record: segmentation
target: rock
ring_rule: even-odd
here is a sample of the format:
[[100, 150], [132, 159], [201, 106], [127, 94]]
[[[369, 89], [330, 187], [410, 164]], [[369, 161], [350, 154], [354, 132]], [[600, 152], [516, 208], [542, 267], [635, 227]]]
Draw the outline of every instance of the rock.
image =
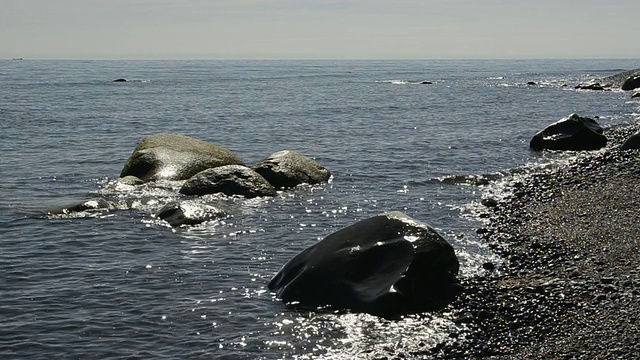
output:
[[629, 137], [623, 144], [620, 149], [622, 150], [639, 149], [640, 149], [640, 132], [638, 132]]
[[537, 85], [537, 83], [533, 81], [529, 81], [528, 83], [527, 81], [527, 85]]
[[206, 169], [227, 165], [243, 165], [242, 161], [232, 152], [225, 148], [186, 136], [170, 134], [156, 134], [143, 139], [128, 160], [121, 173], [121, 178], [132, 174], [146, 182], [163, 179], [168, 180], [185, 180]]
[[635, 93], [630, 97], [633, 98], [640, 98], [640, 92], [637, 92]]
[[119, 179], [118, 182], [122, 184], [134, 186], [143, 184], [144, 182], [143, 180], [135, 176], [129, 175]]
[[271, 155], [254, 166], [253, 169], [262, 176], [277, 189], [294, 187], [303, 183], [310, 184], [314, 184], [328, 181], [331, 175], [329, 171], [317, 162], [296, 152], [286, 150], [275, 153]]
[[164, 220], [169, 223], [172, 227], [178, 227], [184, 225], [196, 225], [208, 221], [224, 217], [227, 214], [223, 211], [214, 207], [204, 205], [185, 202], [181, 203], [175, 201], [171, 201], [161, 208], [155, 216], [160, 219]]
[[333, 309], [346, 309], [388, 317], [393, 317], [401, 314], [421, 312], [443, 307], [462, 290], [456, 278], [460, 265], [452, 247], [432, 228], [415, 220], [400, 212], [391, 212], [361, 221], [335, 232], [303, 251], [286, 264], [270, 282], [268, 286], [285, 302], [297, 304], [305, 308], [315, 308], [319, 306], [328, 306]]
[[482, 264], [482, 268], [485, 270], [490, 271], [494, 271], [496, 267], [494, 263], [490, 262], [486, 262]]
[[259, 174], [250, 168], [240, 165], [228, 165], [220, 167], [213, 168], [202, 171], [187, 180], [181, 188], [180, 193], [188, 195], [201, 195], [219, 193], [223, 193], [228, 196], [239, 195], [247, 198], [251, 198], [263, 196], [275, 196], [277, 193], [274, 187], [265, 179]]
[[581, 85], [583, 84], [578, 85], [575, 87], [576, 89], [591, 90], [604, 90], [604, 87], [599, 84], [601, 83], [588, 83], [590, 84]]
[[603, 134], [603, 129], [599, 126], [595, 120], [577, 115], [573, 114], [550, 125], [535, 135], [530, 142], [530, 147], [534, 150], [539, 151], [544, 149], [553, 150], [597, 150], [607, 145], [607, 139]]
[[486, 207], [492, 207], [490, 208], [496, 207], [498, 206], [498, 202], [496, 199], [492, 198], [486, 198], [481, 200], [481, 204], [485, 206]]
[[127, 82], [127, 80], [123, 78], [119, 78], [112, 81], [113, 82]]
[[633, 90], [637, 88], [640, 88], [640, 75], [634, 75], [636, 76], [631, 76], [627, 79], [624, 82], [621, 86], [622, 91], [623, 90]]
[[102, 198], [98, 198], [85, 201], [78, 203], [71, 204], [57, 208], [51, 209], [47, 211], [48, 214], [57, 215], [74, 213], [88, 211], [105, 210], [109, 210], [113, 208], [113, 205], [108, 201]]
[[421, 81], [420, 84], [434, 84], [430, 81]]

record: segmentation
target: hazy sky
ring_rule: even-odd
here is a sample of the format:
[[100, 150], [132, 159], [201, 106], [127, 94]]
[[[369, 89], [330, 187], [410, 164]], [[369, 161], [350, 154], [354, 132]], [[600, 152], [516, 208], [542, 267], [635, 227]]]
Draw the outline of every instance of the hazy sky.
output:
[[24, 57], [29, 58], [150, 59], [345, 59], [522, 58], [640, 58], [640, 0], [195, 0], [0, 0], [0, 58]]

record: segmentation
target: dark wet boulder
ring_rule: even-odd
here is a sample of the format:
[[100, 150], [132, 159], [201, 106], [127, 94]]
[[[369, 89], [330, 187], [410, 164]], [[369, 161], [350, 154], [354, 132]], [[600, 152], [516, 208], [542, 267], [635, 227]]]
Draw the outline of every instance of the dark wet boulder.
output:
[[625, 80], [621, 87], [622, 90], [633, 90], [637, 88], [640, 88], [640, 75], [634, 75], [636, 76], [632, 76]]
[[399, 212], [391, 212], [361, 221], [335, 232], [303, 251], [286, 264], [268, 284], [269, 289], [273, 290], [280, 299], [289, 304], [309, 309], [327, 306], [331, 309], [345, 309], [387, 317], [438, 309], [450, 302], [462, 289], [456, 278], [459, 268], [459, 262], [451, 245], [432, 228]]
[[119, 78], [112, 81], [113, 82], [127, 82], [127, 80], [123, 78]]
[[528, 80], [527, 85], [537, 85], [537, 83], [533, 81], [529, 81]]
[[328, 181], [331, 175], [329, 171], [317, 162], [310, 158], [293, 151], [285, 150], [271, 155], [254, 166], [253, 169], [262, 176], [277, 189], [294, 187], [303, 183], [310, 184], [314, 184]]
[[628, 138], [623, 144], [620, 149], [622, 150], [639, 149], [640, 149], [640, 132], [638, 132]]
[[234, 164], [243, 165], [242, 161], [232, 152], [228, 149], [187, 136], [171, 134], [156, 134], [143, 139], [128, 160], [121, 173], [121, 177], [132, 175], [146, 181], [163, 180], [185, 180], [205, 169]]
[[640, 92], [637, 92], [635, 93], [630, 97], [633, 98], [640, 98]]
[[275, 196], [277, 193], [274, 187], [258, 173], [247, 167], [239, 165], [229, 165], [220, 167], [208, 169], [201, 172], [188, 179], [180, 189], [180, 193], [188, 195], [201, 195], [218, 193], [222, 193], [229, 196], [238, 195], [248, 198], [267, 196]]
[[154, 217], [165, 221], [173, 227], [178, 227], [184, 225], [197, 225], [209, 221], [225, 217], [227, 214], [223, 211], [214, 207], [206, 205], [193, 203], [172, 201], [168, 203], [159, 210]]
[[530, 147], [534, 150], [538, 151], [546, 149], [550, 150], [597, 150], [607, 145], [607, 139], [603, 134], [603, 130], [595, 120], [577, 115], [573, 114], [550, 125], [536, 134], [530, 142]]
[[428, 81], [424, 80], [426, 81], [422, 81], [418, 84], [434, 84], [430, 81]]

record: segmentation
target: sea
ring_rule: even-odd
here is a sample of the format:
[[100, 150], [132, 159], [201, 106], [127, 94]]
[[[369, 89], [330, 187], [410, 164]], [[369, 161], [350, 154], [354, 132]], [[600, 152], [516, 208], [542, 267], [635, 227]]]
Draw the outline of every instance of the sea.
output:
[[[359, 313], [301, 310], [288, 307], [267, 288], [267, 283], [289, 259], [324, 237], [358, 221], [389, 211], [400, 211], [435, 228], [454, 247], [461, 263], [460, 279], [484, 274], [483, 263], [502, 263], [475, 231], [482, 226], [483, 198], [508, 196], [508, 179], [547, 170], [579, 155], [571, 153], [529, 151], [530, 137], [549, 124], [573, 113], [594, 118], [604, 128], [636, 125], [640, 118], [640, 102], [632, 100], [629, 92], [576, 90], [573, 85], [638, 67], [640, 60], [236, 61], [83, 61], [0, 59], [0, 359], [366, 359], [424, 350], [463, 330], [447, 311], [414, 314], [391, 320]], [[216, 195], [193, 199], [178, 194], [179, 182], [162, 182], [130, 187], [117, 182], [122, 168], [138, 143], [146, 136], [160, 133], [187, 135], [228, 148], [251, 165], [280, 150], [293, 150], [315, 159], [333, 173], [329, 183], [282, 191], [274, 198], [243, 199]], [[163, 205], [173, 200], [222, 204], [230, 216], [198, 225], [173, 228], [154, 216]], [[111, 208], [59, 213], [54, 210], [98, 198], [110, 202]]]

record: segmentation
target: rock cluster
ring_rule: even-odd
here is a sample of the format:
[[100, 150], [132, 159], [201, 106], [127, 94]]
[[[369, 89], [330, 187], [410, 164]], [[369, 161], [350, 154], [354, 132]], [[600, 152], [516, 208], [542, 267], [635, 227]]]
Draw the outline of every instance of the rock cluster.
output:
[[271, 155], [256, 165], [253, 170], [246, 167], [242, 161], [231, 150], [183, 135], [167, 134], [156, 134], [143, 139], [128, 160], [121, 173], [121, 178], [138, 178], [144, 181], [165, 180], [188, 180], [181, 193], [200, 195], [210, 193], [220, 192], [230, 195], [240, 195], [248, 197], [276, 195], [272, 188], [278, 189], [294, 187], [303, 183], [312, 184], [328, 181], [331, 175], [329, 171], [314, 160], [292, 151], [282, 151]]

